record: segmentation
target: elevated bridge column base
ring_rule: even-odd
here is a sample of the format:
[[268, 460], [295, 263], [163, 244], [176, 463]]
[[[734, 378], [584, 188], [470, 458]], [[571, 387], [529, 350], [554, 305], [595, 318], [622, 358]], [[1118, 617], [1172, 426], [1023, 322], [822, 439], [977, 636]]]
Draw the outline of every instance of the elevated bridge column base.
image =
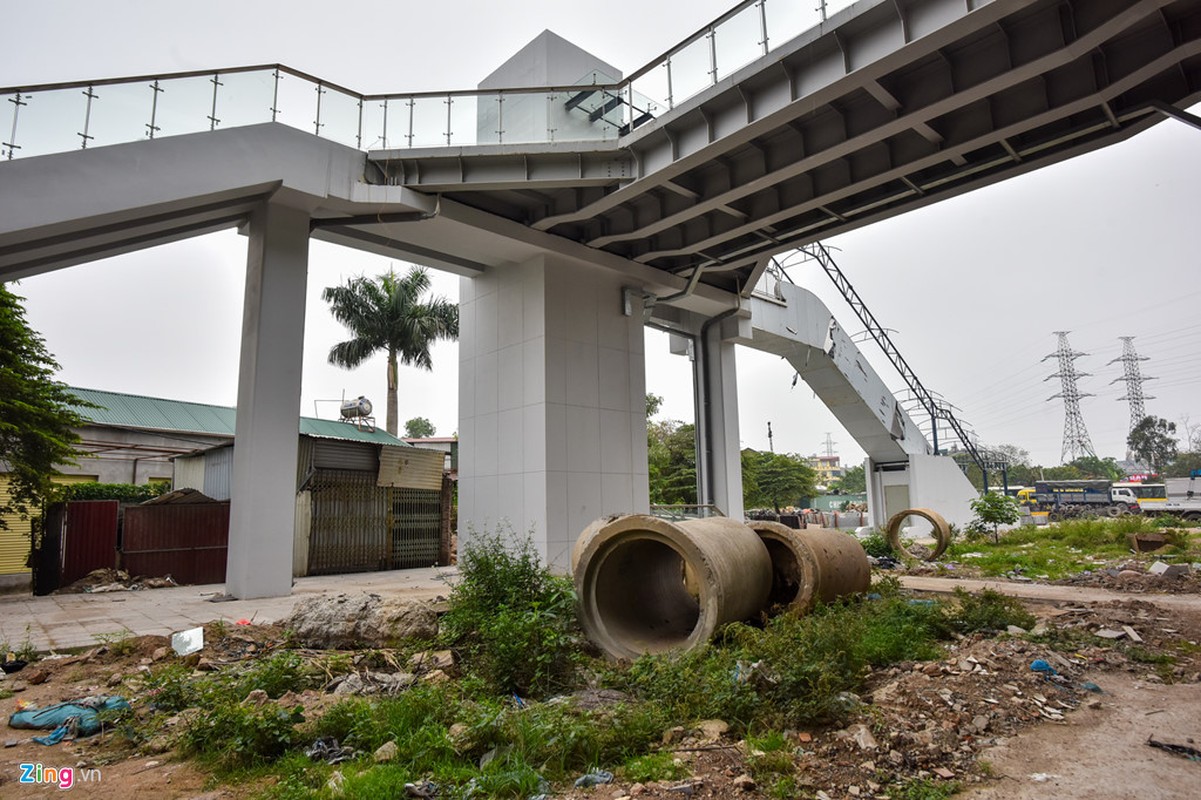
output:
[[308, 254], [309, 214], [269, 201], [252, 211], [249, 224], [249, 241], [233, 467], [226, 593], [242, 599], [287, 595], [291, 593], [300, 402]]
[[869, 457], [865, 461], [869, 517], [874, 525], [885, 526], [892, 515], [909, 508], [927, 508], [938, 512], [950, 523], [960, 526], [966, 525], [973, 517], [969, 503], [980, 495], [953, 459], [947, 456], [911, 454], [906, 461], [875, 461]]
[[570, 568], [570, 550], [581, 531], [595, 519], [612, 514], [649, 512], [643, 322], [640, 314], [624, 314], [621, 277], [603, 270], [584, 268], [547, 253], [520, 264], [492, 268], [479, 277], [462, 279], [460, 295], [459, 452], [459, 551], [484, 531], [530, 537], [545, 563], [566, 573]]

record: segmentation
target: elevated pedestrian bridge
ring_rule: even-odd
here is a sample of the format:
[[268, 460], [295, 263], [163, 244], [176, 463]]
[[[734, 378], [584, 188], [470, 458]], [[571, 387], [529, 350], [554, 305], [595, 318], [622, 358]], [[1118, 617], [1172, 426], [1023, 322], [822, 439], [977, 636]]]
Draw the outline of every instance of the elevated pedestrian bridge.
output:
[[[832, 352], [819, 342], [787, 343], [753, 292], [772, 255], [1123, 140], [1201, 100], [1201, 0], [861, 0], [820, 21], [785, 0], [752, 0], [740, 4], [628, 78], [547, 32], [514, 58], [568, 52], [549, 86], [482, 85], [471, 91], [366, 95], [279, 65], [0, 89], [0, 280], [10, 280], [230, 227], [248, 232], [250, 252], [234, 481], [256, 503], [233, 501], [230, 590], [240, 596], [287, 591], [286, 566], [258, 569], [269, 555], [291, 549], [292, 489], [283, 477], [260, 477], [294, 453], [307, 241], [310, 236], [463, 274], [460, 380], [461, 502], [465, 520], [509, 518], [520, 529], [534, 523], [549, 558], [592, 517], [646, 506], [641, 333], [644, 320], [697, 340], [702, 497], [734, 514], [741, 508], [732, 346], [736, 340], [798, 360]], [[927, 452], [911, 420], [862, 394], [850, 404], [871, 407], [860, 441], [898, 458]], [[834, 383], [853, 374], [834, 364]]]

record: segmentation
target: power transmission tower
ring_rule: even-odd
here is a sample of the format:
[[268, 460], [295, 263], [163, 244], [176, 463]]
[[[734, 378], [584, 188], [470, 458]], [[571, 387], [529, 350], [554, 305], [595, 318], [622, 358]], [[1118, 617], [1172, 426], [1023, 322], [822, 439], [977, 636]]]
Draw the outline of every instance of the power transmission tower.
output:
[[1076, 383], [1077, 378], [1090, 376], [1092, 374], [1077, 371], [1074, 364], [1075, 359], [1089, 354], [1072, 350], [1067, 340], [1068, 332], [1054, 332], [1058, 339], [1058, 351], [1043, 357], [1042, 362], [1056, 357], [1058, 365], [1058, 372], [1046, 377], [1044, 381], [1059, 377], [1061, 384], [1061, 393], [1052, 396], [1047, 400], [1064, 399], [1065, 419], [1061, 459], [1062, 464], [1086, 455], [1096, 458], [1096, 454], [1081, 414], [1079, 403], [1080, 398], [1095, 395], [1079, 392]]
[[[1121, 362], [1124, 368], [1124, 375], [1113, 380], [1110, 384], [1122, 381], [1126, 383], [1126, 394], [1117, 400], [1122, 401], [1129, 401], [1130, 413], [1130, 423], [1128, 435], [1145, 416], [1144, 401], [1155, 397], [1143, 395], [1142, 382], [1154, 378], [1142, 375], [1138, 362], [1149, 360], [1148, 357], [1138, 355], [1133, 344], [1133, 336], [1118, 337], [1123, 343], [1123, 355], [1113, 360], [1109, 364]], [[1127, 460], [1131, 458], [1131, 450], [1127, 449]]]
[[831, 457], [834, 456], [834, 445], [838, 443], [831, 439], [831, 433], [827, 431], [824, 445], [827, 457]]

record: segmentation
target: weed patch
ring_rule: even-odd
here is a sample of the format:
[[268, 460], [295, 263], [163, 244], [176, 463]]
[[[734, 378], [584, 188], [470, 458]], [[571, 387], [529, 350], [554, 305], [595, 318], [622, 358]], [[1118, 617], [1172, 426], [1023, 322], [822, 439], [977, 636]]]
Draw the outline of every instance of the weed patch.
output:
[[451, 593], [448, 612], [441, 622], [441, 633], [447, 644], [458, 651], [468, 670], [483, 680], [495, 694], [544, 697], [572, 685], [582, 659], [583, 643], [576, 618], [574, 585], [567, 579], [553, 574], [543, 566], [529, 538], [519, 539], [496, 532], [475, 535], [459, 557], [460, 580]]
[[946, 613], [946, 620], [953, 629], [961, 633], [1004, 631], [1011, 625], [1027, 629], [1033, 627], [1036, 620], [1016, 598], [1010, 597], [990, 589], [986, 589], [977, 594], [971, 594], [958, 587], [955, 592], [956, 607]]

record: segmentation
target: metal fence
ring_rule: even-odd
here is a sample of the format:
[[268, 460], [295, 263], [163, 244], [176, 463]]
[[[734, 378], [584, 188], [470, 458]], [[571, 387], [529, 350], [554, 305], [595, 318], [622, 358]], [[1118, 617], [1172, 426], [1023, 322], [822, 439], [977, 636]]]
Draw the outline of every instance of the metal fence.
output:
[[377, 487], [374, 474], [362, 471], [321, 469], [315, 471], [308, 487], [312, 494], [312, 507], [308, 573], [316, 575], [432, 566], [439, 561], [443, 537], [443, 497], [440, 491]]

